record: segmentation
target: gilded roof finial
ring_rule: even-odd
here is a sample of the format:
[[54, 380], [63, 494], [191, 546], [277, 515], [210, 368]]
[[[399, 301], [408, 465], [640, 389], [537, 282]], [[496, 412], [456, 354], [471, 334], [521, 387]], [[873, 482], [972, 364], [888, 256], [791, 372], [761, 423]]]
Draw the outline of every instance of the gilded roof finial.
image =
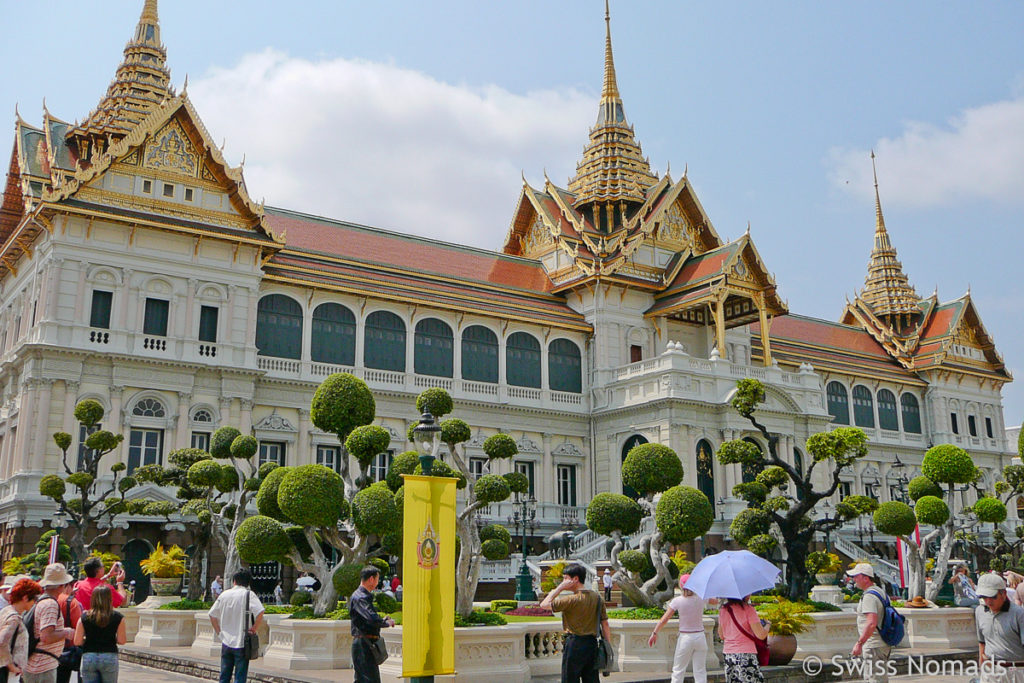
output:
[[879, 188], [878, 184], [877, 173], [875, 162], [875, 155], [872, 149], [871, 153], [872, 167], [874, 182], [874, 186], [876, 198], [876, 232], [885, 232], [885, 227], [884, 218], [880, 202]]
[[610, 28], [610, 15], [609, 0], [605, 0], [606, 10], [605, 21], [606, 19], [606, 37], [605, 56], [604, 79], [602, 94], [602, 101], [619, 99], [613, 56]]

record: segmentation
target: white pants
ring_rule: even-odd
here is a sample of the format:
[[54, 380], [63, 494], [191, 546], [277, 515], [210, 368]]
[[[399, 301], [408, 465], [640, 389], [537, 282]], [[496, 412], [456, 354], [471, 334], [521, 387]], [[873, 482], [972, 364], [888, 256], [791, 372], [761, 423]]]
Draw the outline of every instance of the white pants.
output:
[[708, 648], [704, 631], [691, 633], [679, 633], [674, 656], [671, 683], [683, 683], [685, 676], [685, 672], [692, 659], [694, 683], [707, 683], [706, 657]]

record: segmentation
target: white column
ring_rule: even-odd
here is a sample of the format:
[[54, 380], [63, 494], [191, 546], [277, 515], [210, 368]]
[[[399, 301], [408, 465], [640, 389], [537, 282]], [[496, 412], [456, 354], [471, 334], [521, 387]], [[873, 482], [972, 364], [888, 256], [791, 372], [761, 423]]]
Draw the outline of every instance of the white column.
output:
[[249, 288], [245, 288], [246, 297], [245, 301], [248, 309], [247, 317], [246, 334], [244, 344], [252, 347], [255, 343], [255, 328], [257, 315], [258, 299], [258, 292]]
[[458, 324], [455, 325], [453, 335], [453, 378], [460, 381], [462, 378], [461, 368], [462, 346], [461, 340], [464, 327]]
[[295, 464], [298, 465], [315, 463], [315, 455], [312, 451], [310, 443], [310, 410], [301, 408], [298, 410], [299, 416], [298, 452], [295, 459]]
[[411, 315], [406, 332], [406, 352], [405, 371], [408, 373], [415, 373], [415, 330], [416, 320]]
[[541, 390], [550, 390], [549, 363], [549, 342], [543, 340], [541, 347]]
[[[183, 334], [184, 338], [190, 340], [198, 336], [198, 331], [194, 330], [193, 323], [197, 316], [194, 305], [196, 291], [198, 283], [198, 279], [190, 278], [187, 282], [187, 288], [186, 301], [184, 315], [184, 325]], [[183, 448], [187, 446], [180, 446]]]
[[241, 416], [239, 429], [242, 434], [247, 434], [251, 433], [252, 427], [252, 410], [254, 406], [254, 401], [250, 399], [243, 399], [240, 399]]
[[303, 308], [303, 325], [302, 332], [301, 353], [300, 360], [308, 364], [311, 360], [312, 317], [313, 305], [308, 305]]
[[360, 368], [365, 367], [364, 359], [365, 337], [365, 317], [360, 313], [356, 318], [355, 343], [355, 353], [354, 366]]
[[72, 436], [72, 449], [77, 448], [78, 440], [80, 429], [74, 417], [74, 411], [80, 386], [80, 382], [75, 381], [65, 380], [65, 391], [62, 424], [61, 429]]
[[134, 298], [132, 295], [132, 282], [133, 270], [126, 268], [123, 272], [122, 286], [115, 290], [114, 299], [118, 304], [113, 327], [120, 330], [132, 329], [134, 332], [134, 321], [129, 321], [129, 301]]
[[542, 451], [541, 468], [541, 485], [539, 488], [539, 497], [542, 502], [557, 502], [557, 484], [555, 468], [551, 451], [551, 446], [552, 434], [545, 432], [542, 436], [541, 453]]
[[227, 286], [228, 296], [225, 308], [222, 312], [224, 318], [223, 325], [224, 335], [222, 341], [226, 343], [236, 343], [233, 337], [237, 287], [233, 285]]
[[39, 383], [39, 389], [34, 418], [36, 422], [35, 438], [33, 448], [33, 471], [46, 472], [46, 455], [50, 440], [48, 432], [48, 426], [51, 405], [50, 404], [54, 379], [41, 379]]
[[[120, 434], [124, 435], [123, 414], [123, 402], [124, 386], [110, 385], [109, 390], [111, 408], [109, 413], [103, 420], [107, 430], [116, 435]], [[121, 445], [114, 452], [114, 462], [127, 462], [127, 455], [126, 451]], [[129, 437], [125, 434], [125, 442], [127, 442]]]
[[175, 449], [180, 449], [187, 448], [191, 445], [189, 435], [189, 417], [188, 412], [192, 397], [190, 393], [186, 392], [177, 392], [178, 400], [178, 408], [176, 420], [175, 441]]

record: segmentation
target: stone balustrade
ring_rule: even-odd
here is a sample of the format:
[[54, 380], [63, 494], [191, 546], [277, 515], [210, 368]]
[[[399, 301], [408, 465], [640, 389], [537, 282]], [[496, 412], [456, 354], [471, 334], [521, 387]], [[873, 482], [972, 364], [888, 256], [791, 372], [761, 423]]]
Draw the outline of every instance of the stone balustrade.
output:
[[797, 635], [797, 659], [813, 655], [825, 660], [835, 655], [848, 655], [859, 636], [856, 624], [856, 613], [851, 611], [840, 612], [820, 612], [812, 614], [814, 621], [805, 632]]
[[133, 643], [138, 632], [140, 618], [137, 607], [123, 607], [118, 609], [118, 612], [121, 613], [126, 627], [126, 643]]
[[[139, 627], [134, 642], [137, 646], [148, 648], [175, 647], [192, 647], [196, 634], [196, 610], [165, 610], [145, 608], [138, 608], [139, 620]], [[205, 610], [199, 613], [205, 615]]]
[[270, 667], [288, 670], [321, 670], [351, 667], [351, 645], [350, 620], [294, 620], [287, 618], [270, 620], [268, 642], [264, 656], [264, 663]]
[[976, 648], [978, 644], [974, 608], [900, 608], [899, 613], [904, 615], [906, 635], [904, 643], [911, 648]]
[[[207, 612], [202, 610], [194, 613], [196, 632], [195, 638], [191, 646], [191, 650], [197, 657], [208, 658], [219, 658], [221, 653], [221, 641], [215, 634]], [[260, 641], [260, 655], [264, 656], [270, 640], [270, 625], [278, 623], [289, 615], [265, 615], [257, 631]]]

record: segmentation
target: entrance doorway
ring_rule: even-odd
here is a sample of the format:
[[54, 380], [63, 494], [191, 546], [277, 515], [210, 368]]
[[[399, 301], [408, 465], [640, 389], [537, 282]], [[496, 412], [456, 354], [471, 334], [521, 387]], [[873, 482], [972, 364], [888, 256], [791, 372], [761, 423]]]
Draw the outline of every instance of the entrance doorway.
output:
[[143, 601], [149, 596], [151, 589], [149, 576], [142, 572], [139, 563], [146, 558], [153, 551], [153, 546], [147, 541], [143, 539], [132, 539], [123, 546], [122, 552], [126, 587], [134, 580], [135, 588], [133, 602], [137, 605]]
[[[621, 457], [621, 461], [624, 462], [630, 451], [636, 446], [648, 443], [647, 439], [641, 435], [633, 435], [627, 439], [622, 448]], [[636, 501], [640, 496], [635, 490], [623, 483], [622, 488], [622, 493]]]

